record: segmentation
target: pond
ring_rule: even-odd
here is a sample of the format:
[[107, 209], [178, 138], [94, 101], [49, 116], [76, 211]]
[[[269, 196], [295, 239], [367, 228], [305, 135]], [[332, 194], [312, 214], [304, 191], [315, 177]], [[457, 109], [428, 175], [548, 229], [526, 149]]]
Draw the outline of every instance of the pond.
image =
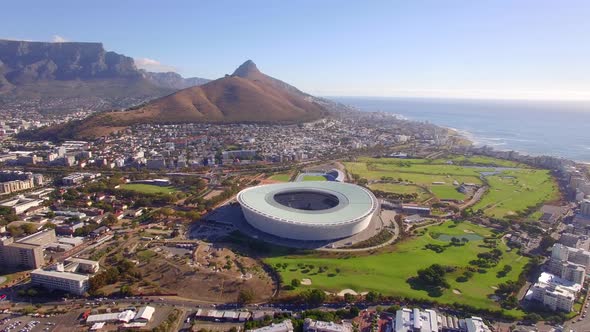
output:
[[466, 238], [470, 241], [478, 241], [483, 239], [483, 237], [477, 234], [471, 233], [464, 233], [466, 234], [454, 235], [444, 234], [440, 234], [437, 238], [437, 240], [448, 242], [450, 242], [453, 237], [455, 237], [459, 239]]

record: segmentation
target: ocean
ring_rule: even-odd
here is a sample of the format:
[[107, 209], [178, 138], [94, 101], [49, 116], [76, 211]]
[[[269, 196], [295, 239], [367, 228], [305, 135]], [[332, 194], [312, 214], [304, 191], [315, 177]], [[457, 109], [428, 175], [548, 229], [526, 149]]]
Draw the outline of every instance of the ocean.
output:
[[590, 162], [590, 101], [582, 102], [482, 100], [406, 98], [331, 97], [331, 99], [353, 106], [363, 111], [380, 111], [393, 113], [409, 120], [428, 122], [456, 130], [471, 140], [478, 146], [486, 145], [498, 150], [512, 150], [531, 155], [548, 155], [562, 157], [582, 162]]

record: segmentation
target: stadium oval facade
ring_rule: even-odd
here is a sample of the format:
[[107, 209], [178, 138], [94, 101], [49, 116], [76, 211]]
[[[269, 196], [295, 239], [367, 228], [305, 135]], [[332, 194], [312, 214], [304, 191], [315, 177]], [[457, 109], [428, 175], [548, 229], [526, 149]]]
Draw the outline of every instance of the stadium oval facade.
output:
[[247, 222], [256, 229], [282, 238], [300, 240], [331, 240], [349, 237], [367, 228], [379, 206], [377, 199], [369, 190], [356, 185], [338, 182], [325, 181], [293, 182], [258, 186], [245, 189], [238, 194], [237, 198]]

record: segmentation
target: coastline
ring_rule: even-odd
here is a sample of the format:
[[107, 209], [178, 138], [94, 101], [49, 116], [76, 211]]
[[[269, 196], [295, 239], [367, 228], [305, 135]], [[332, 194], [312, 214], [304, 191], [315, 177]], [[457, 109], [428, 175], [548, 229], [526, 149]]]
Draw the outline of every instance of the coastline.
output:
[[463, 138], [470, 141], [474, 147], [490, 147], [498, 151], [513, 151], [532, 156], [548, 156], [566, 159], [585, 164], [590, 163], [590, 138], [587, 134], [590, 130], [590, 103], [580, 104], [532, 101], [528, 102], [506, 101], [430, 99], [341, 97], [334, 97], [338, 102], [348, 105], [360, 112], [375, 112], [392, 115], [401, 120], [433, 124], [439, 127], [452, 130]]

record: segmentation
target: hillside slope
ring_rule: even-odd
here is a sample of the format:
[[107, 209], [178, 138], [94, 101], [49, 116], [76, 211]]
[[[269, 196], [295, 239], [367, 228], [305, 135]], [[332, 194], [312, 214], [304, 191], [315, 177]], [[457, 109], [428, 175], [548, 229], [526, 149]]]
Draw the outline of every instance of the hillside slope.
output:
[[91, 138], [107, 134], [129, 126], [143, 123], [164, 124], [198, 122], [223, 123], [248, 122], [255, 123], [298, 123], [318, 119], [326, 115], [327, 111], [319, 99], [304, 93], [294, 87], [260, 72], [254, 63], [249, 60], [243, 64], [232, 74], [200, 86], [188, 88], [150, 102], [141, 107], [125, 111], [99, 113], [75, 124], [67, 125], [58, 129], [54, 128], [45, 131], [48, 135], [62, 133], [77, 138]]

